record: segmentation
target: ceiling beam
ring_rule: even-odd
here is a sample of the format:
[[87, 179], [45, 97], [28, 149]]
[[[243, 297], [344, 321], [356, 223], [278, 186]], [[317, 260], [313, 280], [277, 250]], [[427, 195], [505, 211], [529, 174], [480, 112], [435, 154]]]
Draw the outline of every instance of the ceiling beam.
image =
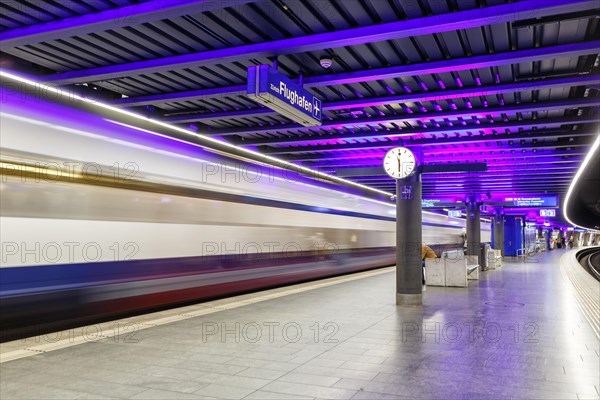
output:
[[[447, 189], [448, 190], [463, 190], [466, 188], [483, 188], [506, 187], [519, 187], [523, 188], [534, 187], [546, 187], [548, 191], [552, 191], [551, 187], [558, 186], [569, 186], [571, 182], [571, 178], [570, 179], [562, 180], [555, 183], [550, 183], [542, 181], [538, 182], [499, 182], [495, 184], [494, 182], [470, 183], [472, 184], [467, 183], [461, 184], [459, 183], [446, 185], [433, 183], [423, 184], [424, 188], [439, 190]], [[367, 186], [375, 187], [396, 186], [392, 181], [391, 185], [382, 184], [372, 185]]]
[[[432, 190], [463, 190], [466, 188], [476, 188], [474, 187], [483, 188], [506, 187], [519, 187], [523, 188], [536, 187], [547, 188], [545, 189], [552, 193], [552, 187], [559, 186], [569, 186], [572, 180], [565, 180], [551, 184], [542, 181], [538, 182], [518, 182], [514, 183], [508, 182], [503, 182], [496, 184], [493, 182], [474, 184], [463, 184], [460, 186], [462, 184], [441, 185], [437, 185], [434, 183], [424, 185], [424, 188]], [[384, 187], [389, 185], [386, 184], [379, 184], [375, 185], [368, 185], [371, 187]], [[393, 182], [389, 186], [395, 186]]]
[[486, 130], [496, 130], [510, 128], [523, 128], [537, 126], [549, 126], [571, 124], [578, 124], [597, 123], [598, 119], [596, 115], [586, 116], [559, 118], [550, 118], [530, 120], [513, 121], [491, 124], [487, 122], [478, 124], [470, 124], [453, 127], [425, 128], [420, 127], [378, 131], [365, 131], [346, 133], [325, 134], [308, 136], [304, 135], [300, 136], [280, 137], [275, 138], [271, 137], [246, 139], [231, 140], [231, 143], [241, 146], [253, 146], [277, 144], [286, 144], [311, 142], [335, 140], [339, 139], [346, 140], [353, 140], [373, 138], [407, 137], [407, 136], [443, 133], [449, 134], [463, 132], [480, 132]]
[[[442, 180], [435, 177], [429, 177], [423, 176], [423, 182], [426, 183], [433, 183], [432, 182], [444, 184], [449, 183], [453, 183], [457, 181], [479, 183], [478, 179], [490, 179], [494, 182], [507, 181], [523, 181], [547, 179], [546, 175], [542, 176], [537, 174], [531, 175], [494, 175], [490, 176], [486, 174], [479, 175], [453, 177], [449, 175]], [[568, 175], [558, 175], [550, 174], [556, 177], [557, 180], [571, 180], [573, 174], [571, 173]]]
[[546, 188], [549, 192], [553, 192], [555, 187], [567, 187], [571, 184], [569, 180], [564, 182], [558, 182], [554, 185], [550, 186], [542, 182], [536, 183], [512, 183], [508, 182], [495, 185], [491, 184], [483, 185], [464, 185], [460, 186], [446, 187], [431, 185], [427, 185], [422, 189], [428, 189], [437, 192], [444, 190], [458, 191], [471, 190], [479, 190], [494, 191], [494, 189], [498, 190], [502, 188], [522, 189], [526, 190], [532, 188]]
[[439, 74], [453, 72], [460, 70], [468, 70], [537, 61], [550, 60], [566, 57], [576, 57], [593, 54], [597, 54], [597, 43], [594, 50], [594, 41], [543, 47], [459, 58], [450, 59], [423, 63], [373, 69], [336, 74], [330, 77], [322, 76], [304, 79], [305, 86], [353, 84], [367, 81], [411, 77], [417, 75]]
[[[526, 0], [512, 3], [460, 11], [374, 25], [253, 44], [141, 61], [74, 71], [64, 72], [46, 76], [44, 80], [60, 85], [108, 80], [128, 76], [142, 74], [162, 73], [180, 69], [204, 66], [271, 57], [281, 55], [299, 53], [371, 43], [397, 39], [480, 27], [492, 24], [508, 23], [522, 19], [538, 18], [569, 12], [582, 11], [595, 7], [595, 0]], [[219, 8], [223, 8], [222, 1], [214, 2]]]
[[[531, 185], [520, 186], [510, 185], [504, 186], [482, 187], [445, 188], [422, 188], [423, 192], [423, 195], [429, 197], [441, 195], [463, 195], [466, 193], [484, 193], [488, 192], [492, 193], [505, 192], [518, 194], [541, 193], [551, 193], [564, 194], [567, 190], [570, 184], [561, 184], [551, 187], [540, 185], [533, 186]], [[387, 187], [378, 187], [370, 186], [373, 188], [385, 191], [391, 190], [395, 191], [395, 186], [386, 188]]]
[[[452, 154], [456, 157], [463, 157], [467, 156], [482, 157], [486, 153], [486, 157], [501, 158], [516, 154], [531, 156], [539, 151], [531, 152], [522, 152], [522, 150], [533, 149], [544, 149], [540, 151], [553, 151], [547, 149], [562, 148], [566, 148], [586, 147], [592, 144], [589, 142], [579, 142], [561, 145], [554, 143], [524, 144], [520, 144], [509, 147], [498, 147], [496, 146], [472, 148], [443, 148], [432, 151], [424, 151], [424, 156], [426, 160], [433, 161], [441, 155], [448, 154]], [[287, 155], [282, 158], [288, 161], [327, 160], [336, 160], [348, 157], [356, 159], [360, 157], [360, 154], [341, 155], [334, 153], [325, 153], [323, 154], [299, 154]], [[383, 158], [385, 151], [378, 154], [369, 154], [370, 157], [379, 156]]]
[[[341, 129], [350, 126], [389, 124], [400, 124], [404, 122], [423, 120], [428, 121], [434, 119], [440, 120], [448, 118], [469, 118], [477, 114], [482, 114], [486, 115], [537, 112], [600, 106], [600, 97], [585, 98], [526, 103], [487, 107], [463, 108], [459, 110], [446, 110], [442, 111], [410, 113], [387, 115], [380, 117], [341, 119], [323, 122], [320, 126], [309, 129], [314, 132], [318, 130]], [[270, 125], [205, 131], [205, 134], [222, 136], [293, 131], [305, 131], [310, 130], [299, 124], [283, 124]]]
[[[489, 172], [494, 172], [498, 170], [497, 167], [509, 167], [513, 170], [520, 167], [524, 170], [534, 167], [533, 171], [550, 166], [559, 165], [569, 165], [570, 168], [579, 169], [580, 165], [584, 157], [576, 157], [566, 160], [562, 160], [559, 158], [550, 156], [546, 158], [537, 158], [526, 163], [522, 160], [503, 162], [487, 161], [488, 169]], [[328, 165], [314, 165], [309, 167], [325, 173], [343, 177], [369, 176], [368, 174], [377, 172], [367, 172], [363, 173], [362, 171], [371, 169], [373, 171], [381, 169], [381, 159], [375, 162], [369, 163], [359, 163]]]
[[[489, 182], [483, 182], [457, 181], [441, 184], [434, 182], [423, 182], [423, 187], [453, 188], [460, 184], [463, 187], [470, 187], [474, 186], [483, 187], [494, 185], [494, 186], [507, 185], [515, 186], [516, 185], [529, 185], [546, 184], [548, 187], [548, 183], [543, 180], [546, 179], [541, 177], [537, 179], [527, 180], [508, 180]], [[390, 186], [394, 185], [393, 179], [388, 182], [379, 182], [375, 183], [363, 182], [356, 182], [364, 185], [373, 187]], [[553, 179], [552, 184], [568, 184], [572, 181], [572, 177], [568, 177], [563, 179]]]
[[563, 137], [571, 137], [594, 136], [598, 134], [597, 127], [577, 130], [541, 130], [515, 133], [511, 133], [465, 136], [418, 139], [407, 141], [393, 141], [389, 140], [373, 142], [355, 143], [348, 143], [331, 145], [315, 146], [291, 147], [278, 147], [276, 148], [263, 146], [259, 147], [261, 153], [270, 155], [277, 154], [290, 154], [304, 152], [324, 152], [342, 150], [377, 149], [381, 148], [384, 149], [396, 146], [413, 147], [427, 145], [429, 149], [431, 146], [459, 145], [482, 142], [495, 142], [514, 141], [538, 139], [549, 139]]
[[488, 165], [492, 171], [499, 167], [527, 168], [534, 167], [543, 166], [543, 168], [547, 168], [547, 164], [551, 164], [553, 166], [560, 166], [557, 168], [579, 168], [580, 163], [583, 161], [583, 157], [571, 157], [567, 159], [559, 158], [555, 157], [563, 157], [563, 155], [560, 154], [556, 155], [548, 155], [548, 159], [540, 158], [532, 161], [534, 162], [520, 163], [489, 160]]
[[[546, 177], [549, 176], [574, 176], [574, 168], [569, 170], [559, 171], [545, 171], [541, 169], [516, 169], [501, 171], [493, 171], [468, 173], [450, 172], [431, 174], [422, 174], [423, 182], [427, 181], [438, 180], [442, 178], [445, 180], [470, 179], [483, 179], [508, 178], [513, 177], [517, 178], [535, 176], [533, 177], [542, 176]], [[380, 171], [378, 175], [351, 175], [353, 181], [360, 182], [376, 182], [391, 179], [380, 167]], [[335, 176], [347, 178], [348, 175], [338, 172]]]
[[91, 33], [110, 30], [168, 19], [190, 14], [194, 14], [242, 5], [256, 0], [221, 0], [217, 1], [211, 0], [154, 0], [148, 2], [121, 7], [33, 25], [6, 31], [0, 33], [0, 47], [3, 51], [20, 46], [31, 45], [36, 43], [84, 35]]
[[[553, 163], [568, 162], [572, 162], [575, 160], [562, 158], [562, 157], [579, 156], [587, 154], [586, 152], [579, 149], [571, 150], [552, 151], [546, 150], [534, 153], [511, 153], [488, 155], [468, 155], [471, 159], [467, 162], [485, 162], [490, 166], [510, 160], [515, 164], [536, 165], [536, 158], [541, 158], [543, 162], [550, 161]], [[344, 167], [342, 166], [355, 167], [378, 166], [382, 163], [383, 153], [368, 155], [358, 154], [339, 156], [334, 159], [327, 159], [318, 163], [303, 163], [303, 165], [323, 172], [328, 169]], [[460, 162], [456, 159], [467, 157], [454, 155], [449, 157], [433, 157], [426, 159], [426, 163], [433, 164], [441, 162]], [[283, 159], [294, 158], [291, 156], [279, 158]], [[574, 159], [581, 161], [580, 156]], [[300, 160], [290, 160], [293, 161], [302, 161]]]
[[109, 101], [108, 103], [116, 106], [131, 107], [145, 105], [149, 104], [154, 105], [159, 105], [174, 102], [183, 102], [201, 100], [216, 99], [224, 97], [233, 97], [247, 94], [247, 85], [237, 85], [235, 86], [221, 87], [202, 89], [171, 93], [130, 97]]
[[509, 152], [513, 152], [520, 151], [524, 154], [523, 150], [531, 150], [534, 152], [544, 149], [568, 149], [591, 146], [594, 138], [591, 136], [589, 140], [584, 140], [588, 138], [580, 138], [579, 140], [565, 143], [561, 142], [551, 142], [529, 143], [522, 144], [520, 143], [515, 143], [511, 145], [504, 145], [488, 146], [482, 145], [479, 147], [441, 147], [431, 148], [427, 147], [424, 151], [425, 156], [436, 156], [439, 154], [445, 154], [450, 153], [454, 154], [473, 153], [490, 153], [494, 155], [499, 154], [505, 154]]
[[[532, 188], [529, 190], [518, 188], [510, 188], [495, 188], [492, 190], [486, 190], [486, 192], [495, 193], [501, 192], [504, 193], [511, 193], [516, 195], [536, 193], [544, 194], [549, 192], [540, 187]], [[438, 195], [455, 196], [465, 195], [465, 191], [438, 191], [431, 189], [433, 190], [423, 190], [423, 195], [430, 197]], [[556, 187], [555, 192], [562, 195], [567, 191], [567, 187]], [[466, 193], [482, 193], [482, 191], [478, 190], [473, 190]], [[488, 218], [492, 215], [488, 214]], [[380, 189], [386, 191], [386, 189]], [[519, 215], [518, 213], [515, 215]]]
[[[503, 167], [509, 167], [508, 169], [512, 171], [516, 168], [538, 168], [541, 170], [552, 169], [579, 169], [579, 164], [584, 158], [576, 158], [564, 160], [557, 159], [549, 154], [548, 159], [536, 159], [534, 163], [532, 163], [521, 161], [521, 163], [510, 162], [504, 163], [491, 160], [485, 163], [488, 167], [488, 173], [503, 170]], [[346, 176], [361, 176], [368, 175], [369, 172], [375, 172], [377, 170], [383, 171], [381, 164], [375, 167], [347, 167], [341, 166], [337, 168], [335, 167], [322, 166], [318, 166], [319, 171], [335, 174], [342, 172], [349, 175]], [[547, 164], [557, 164], [548, 166]], [[469, 163], [464, 163], [468, 165]]]
[[[455, 89], [421, 92], [408, 94], [356, 99], [334, 102], [323, 102], [323, 110], [331, 111], [363, 107], [372, 107], [410, 102], [424, 102], [480, 96], [498, 95], [528, 90], [541, 90], [559, 87], [568, 87], [592, 85], [597, 85], [600, 78], [600, 74], [587, 74], [579, 76], [545, 79], [521, 82], [470, 87]], [[144, 96], [137, 96], [114, 100], [111, 104], [129, 107], [149, 104], [158, 105], [173, 102], [184, 102], [209, 99], [213, 98], [246, 95], [247, 89], [245, 85], [195, 90]], [[164, 118], [165, 122], [182, 123], [206, 120], [237, 118], [243, 115], [256, 116], [276, 115], [277, 113], [269, 109], [262, 108], [218, 113], [185, 115]]]
[[[332, 174], [341, 178], [356, 178], [352, 180], [368, 180], [391, 179], [385, 172], [382, 167], [365, 167], [361, 168], [348, 168], [328, 171], [327, 173]], [[544, 174], [561, 173], [571, 174], [575, 170], [579, 168], [579, 164], [566, 167], [558, 167], [530, 168], [524, 171], [528, 173]], [[513, 172], [521, 166], [516, 164], [514, 168], [507, 169], [491, 168], [488, 164], [488, 170], [485, 174], [495, 174], [501, 172]], [[546, 172], [549, 171], [553, 171], [555, 170], [560, 170], [565, 172]], [[432, 174], [431, 175], [437, 176], [441, 174]]]
[[[396, 104], [419, 102], [442, 101], [452, 99], [469, 98], [481, 96], [494, 96], [523, 91], [536, 91], [554, 88], [561, 88], [593, 85], [597, 85], [600, 80], [600, 74], [585, 74], [585, 75], [563, 78], [545, 79], [503, 84], [496, 84], [447, 90], [423, 91], [408, 94], [356, 99], [334, 102], [323, 102], [322, 109], [326, 111], [333, 111], [367, 107], [375, 107]], [[126, 106], [163, 103], [166, 98], [175, 97], [171, 101], [191, 101], [210, 98], [209, 93], [218, 94], [224, 96], [246, 95], [246, 88], [242, 86], [233, 86], [225, 89], [234, 91], [219, 93], [216, 89], [211, 89], [150, 96], [136, 97], [117, 100], [111, 103]], [[185, 123], [203, 121], [225, 120], [246, 117], [262, 117], [279, 115], [274, 111], [267, 108], [255, 108], [215, 113], [208, 112], [174, 116], [161, 118], [164, 121], [174, 123]], [[182, 94], [181, 98], [177, 100], [177, 94]]]

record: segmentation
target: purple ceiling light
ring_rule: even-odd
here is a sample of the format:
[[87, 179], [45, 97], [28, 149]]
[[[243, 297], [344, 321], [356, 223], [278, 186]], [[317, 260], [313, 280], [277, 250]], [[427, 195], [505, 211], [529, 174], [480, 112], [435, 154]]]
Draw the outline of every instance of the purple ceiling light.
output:
[[[415, 135], [427, 133], [427, 134], [451, 132], [467, 132], [476, 127], [467, 127], [465, 122], [465, 126], [455, 128], [451, 130], [447, 128], [433, 128], [423, 129], [414, 127], [410, 128], [406, 127], [402, 129], [392, 129], [388, 131], [376, 132], [335, 133], [330, 135], [328, 138], [312, 137], [311, 140], [319, 140], [339, 138], [345, 139], [354, 138], [368, 138], [374, 136], [394, 137]], [[540, 120], [534, 120], [512, 121], [503, 124], [503, 128], [523, 128], [535, 126], [542, 124], [548, 128], [568, 124], [581, 124], [596, 123], [598, 118], [594, 115], [588, 116], [584, 116], [577, 117], [551, 118]], [[242, 141], [231, 140], [232, 142], [243, 146], [264, 145], [268, 145], [288, 143], [300, 143], [306, 140], [306, 138], [294, 136], [287, 137], [249, 138]], [[495, 129], [495, 127], [482, 125], [475, 128], [476, 130]]]
[[[327, 102], [323, 104], [323, 110], [337, 110], [355, 107], [379, 106], [407, 102], [445, 100], [476, 96], [499, 95], [521, 91], [538, 90], [578, 86], [595, 85], [600, 77], [594, 73], [575, 77], [546, 79], [538, 81], [529, 81], [499, 85], [487, 85], [480, 88], [471, 87], [459, 89], [436, 91], [425, 93], [418, 93], [414, 95], [400, 95], [361, 99], [355, 99], [336, 102]], [[130, 97], [113, 101], [112, 105], [135, 106], [149, 103], [160, 104], [173, 101], [191, 101], [209, 98], [219, 95], [239, 96], [245, 94], [246, 86], [231, 86], [222, 88], [168, 93], [157, 95]], [[275, 113], [270, 110], [253, 110], [250, 114]], [[210, 117], [204, 114], [189, 117], [196, 117], [200, 119]]]
[[[537, 111], [563, 110], [566, 106], [570, 108], [577, 107], [592, 107], [600, 105], [600, 98], [593, 98], [575, 99], [529, 103], [524, 103], [501, 107], [486, 108], [482, 107], [474, 108], [471, 102], [465, 100], [465, 104], [472, 106], [469, 109], [458, 112], [437, 112], [431, 116], [438, 119], [442, 119], [448, 117], [470, 117], [480, 111], [485, 112], [485, 114], [494, 113], [511, 112], [515, 113], [519, 112], [523, 113]], [[364, 118], [359, 121], [351, 121], [338, 120], [331, 122], [324, 122], [322, 126], [331, 126], [340, 128], [348, 124], [353, 125], [363, 123], [365, 124], [374, 123], [378, 124], [406, 122], [419, 117], [398, 116], [390, 115], [389, 116], [373, 118]], [[206, 133], [214, 135], [237, 135], [245, 133], [265, 133], [282, 129], [280, 128], [274, 129], [270, 128], [248, 127], [250, 128], [216, 129]], [[305, 129], [301, 124], [288, 124], [287, 129], [292, 130]], [[420, 104], [418, 107], [421, 112], [426, 112], [427, 109]], [[409, 113], [407, 104], [403, 104], [403, 108]]]

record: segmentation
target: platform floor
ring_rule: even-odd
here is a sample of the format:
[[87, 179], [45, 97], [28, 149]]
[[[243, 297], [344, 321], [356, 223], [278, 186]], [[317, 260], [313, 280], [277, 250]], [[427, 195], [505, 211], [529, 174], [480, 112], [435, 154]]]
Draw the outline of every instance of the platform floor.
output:
[[[600, 343], [578, 306], [571, 286], [559, 268], [559, 258], [565, 251], [555, 250], [537, 256], [527, 262], [505, 263], [503, 269], [483, 272], [479, 281], [470, 281], [469, 289], [427, 287], [422, 308], [400, 308], [395, 305], [395, 279], [393, 268], [269, 291], [149, 315], [120, 322], [129, 334], [101, 339], [94, 337], [96, 330], [88, 329], [89, 339], [84, 344], [52, 346], [57, 341], [51, 336], [2, 344], [3, 361], [0, 365], [0, 399], [94, 399], [117, 398], [148, 399], [307, 399], [311, 398], [350, 399], [598, 399], [600, 392]], [[16, 354], [23, 358], [5, 361]]]

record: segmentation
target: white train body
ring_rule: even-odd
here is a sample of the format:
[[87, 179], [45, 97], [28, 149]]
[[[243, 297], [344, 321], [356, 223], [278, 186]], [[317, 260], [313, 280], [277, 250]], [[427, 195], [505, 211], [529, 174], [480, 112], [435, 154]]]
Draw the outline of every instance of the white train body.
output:
[[[54, 293], [65, 305], [74, 295], [79, 305], [120, 300], [117, 312], [136, 310], [134, 306], [123, 307], [124, 298], [154, 295], [146, 307], [201, 298], [393, 264], [395, 243], [395, 208], [393, 204], [343, 192], [326, 185], [315, 185], [293, 173], [276, 168], [228, 158], [164, 136], [56, 103], [42, 102], [24, 97], [20, 101], [4, 102], [1, 112], [0, 156], [2, 163], [0, 230], [2, 249], [0, 294], [6, 307], [19, 307], [23, 313], [34, 310], [40, 293]], [[423, 241], [429, 244], [460, 245], [465, 220], [423, 212]], [[482, 241], [490, 241], [490, 225], [482, 222]], [[107, 305], [99, 315], [111, 313]], [[154, 296], [168, 292], [169, 298]], [[65, 313], [80, 312], [67, 307]]]

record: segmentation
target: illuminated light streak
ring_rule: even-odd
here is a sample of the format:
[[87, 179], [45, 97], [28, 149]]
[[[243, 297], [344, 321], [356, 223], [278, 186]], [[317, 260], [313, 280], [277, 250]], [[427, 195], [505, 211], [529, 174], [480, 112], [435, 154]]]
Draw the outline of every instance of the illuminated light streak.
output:
[[598, 135], [596, 139], [582, 163], [581, 166], [575, 175], [568, 189], [565, 199], [563, 207], [563, 214], [566, 220], [574, 226], [586, 229], [590, 229], [576, 224], [569, 218], [568, 211], [568, 204], [572, 197], [573, 191], [577, 184], [581, 176], [592, 159], [600, 146], [600, 135]]
[[[207, 150], [216, 151], [210, 145], [215, 145], [225, 147], [247, 155], [270, 164], [281, 165], [289, 168], [293, 171], [303, 172], [307, 173], [311, 176], [325, 178], [331, 181], [358, 188], [380, 195], [391, 196], [395, 194], [363, 185], [341, 178], [295, 164], [242, 147], [237, 146], [217, 139], [206, 136], [184, 128], [157, 120], [129, 111], [91, 99], [80, 96], [55, 87], [40, 83], [12, 73], [0, 70], [0, 77], [14, 81], [62, 96], [66, 98], [78, 100], [96, 107], [108, 110], [112, 112], [155, 125], [173, 130], [198, 139], [205, 143], [205, 146], [200, 145], [174, 138], [147, 130], [147, 133], [163, 136], [176, 141], [182, 141], [189, 144], [207, 148]], [[384, 205], [389, 203], [381, 202]]]

